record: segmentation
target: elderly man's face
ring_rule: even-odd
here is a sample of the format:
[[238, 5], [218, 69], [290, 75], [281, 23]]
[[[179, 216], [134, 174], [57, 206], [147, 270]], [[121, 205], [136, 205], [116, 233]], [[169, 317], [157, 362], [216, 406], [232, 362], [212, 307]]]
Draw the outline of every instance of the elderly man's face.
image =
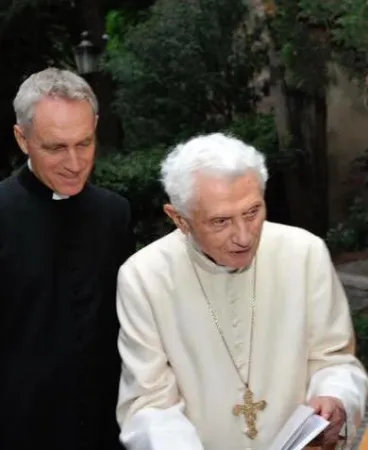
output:
[[32, 124], [26, 131], [16, 124], [14, 130], [17, 141], [24, 153], [28, 154], [31, 161], [33, 170], [40, 180], [55, 192], [66, 195], [77, 195], [83, 188], [93, 167], [95, 151], [95, 131], [97, 119], [89, 102], [85, 101], [46, 97], [36, 105]]
[[266, 214], [264, 197], [257, 174], [250, 172], [231, 181], [206, 175], [198, 175], [197, 182], [196, 196], [193, 202], [189, 219], [177, 218], [175, 223], [186, 233], [191, 233], [195, 241], [204, 253], [220, 265], [235, 269], [247, 267], [251, 264], [259, 244], [262, 227]]

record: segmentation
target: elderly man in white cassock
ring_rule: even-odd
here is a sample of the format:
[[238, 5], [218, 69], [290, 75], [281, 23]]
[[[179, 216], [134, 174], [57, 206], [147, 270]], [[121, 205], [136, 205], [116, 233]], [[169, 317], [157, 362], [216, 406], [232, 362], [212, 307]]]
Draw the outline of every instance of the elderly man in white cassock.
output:
[[[298, 405], [308, 404], [331, 423], [320, 438], [324, 446], [334, 448], [340, 434], [347, 431], [350, 442], [364, 412], [367, 383], [366, 373], [354, 355], [354, 338], [347, 299], [331, 263], [324, 241], [305, 230], [266, 221], [264, 193], [268, 175], [263, 156], [254, 148], [234, 138], [217, 133], [194, 138], [174, 148], [162, 164], [162, 181], [170, 201], [163, 209], [178, 227], [175, 231], [140, 250], [121, 267], [118, 279], [117, 306], [120, 323], [119, 348], [122, 359], [122, 369], [117, 415], [121, 430], [120, 438], [129, 450], [268, 450], [278, 432]], [[242, 412], [253, 403], [258, 406], [253, 418]]]

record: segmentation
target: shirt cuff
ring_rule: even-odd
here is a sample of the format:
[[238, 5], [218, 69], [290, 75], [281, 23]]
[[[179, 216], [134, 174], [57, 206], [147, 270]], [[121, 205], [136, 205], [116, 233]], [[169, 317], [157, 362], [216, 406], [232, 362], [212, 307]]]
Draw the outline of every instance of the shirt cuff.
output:
[[148, 407], [141, 410], [134, 414], [123, 427], [120, 437], [121, 442], [126, 446], [127, 450], [204, 450], [198, 434], [194, 426], [184, 414], [184, 403], [180, 402], [179, 404], [165, 409], [161, 409]]

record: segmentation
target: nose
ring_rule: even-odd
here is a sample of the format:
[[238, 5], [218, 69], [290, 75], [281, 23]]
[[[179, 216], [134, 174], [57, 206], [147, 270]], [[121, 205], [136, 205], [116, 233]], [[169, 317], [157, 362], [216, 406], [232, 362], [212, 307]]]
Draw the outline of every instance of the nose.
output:
[[241, 221], [238, 223], [234, 224], [233, 239], [232, 239], [234, 243], [241, 247], [248, 247], [251, 241], [251, 235], [249, 231], [247, 223], [245, 221]]
[[74, 149], [69, 149], [68, 152], [67, 162], [66, 167], [70, 172], [77, 173], [80, 171], [80, 164], [77, 153], [76, 152]]

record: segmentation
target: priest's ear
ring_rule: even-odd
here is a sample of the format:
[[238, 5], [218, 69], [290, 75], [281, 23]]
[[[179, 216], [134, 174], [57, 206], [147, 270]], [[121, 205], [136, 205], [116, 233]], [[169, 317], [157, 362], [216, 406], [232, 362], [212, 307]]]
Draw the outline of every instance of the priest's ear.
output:
[[187, 221], [170, 203], [164, 205], [163, 209], [165, 213], [184, 234], [189, 234], [190, 230], [189, 225]]
[[24, 154], [28, 154], [28, 146], [26, 138], [23, 130], [20, 125], [17, 124], [13, 126], [14, 135], [18, 145]]

